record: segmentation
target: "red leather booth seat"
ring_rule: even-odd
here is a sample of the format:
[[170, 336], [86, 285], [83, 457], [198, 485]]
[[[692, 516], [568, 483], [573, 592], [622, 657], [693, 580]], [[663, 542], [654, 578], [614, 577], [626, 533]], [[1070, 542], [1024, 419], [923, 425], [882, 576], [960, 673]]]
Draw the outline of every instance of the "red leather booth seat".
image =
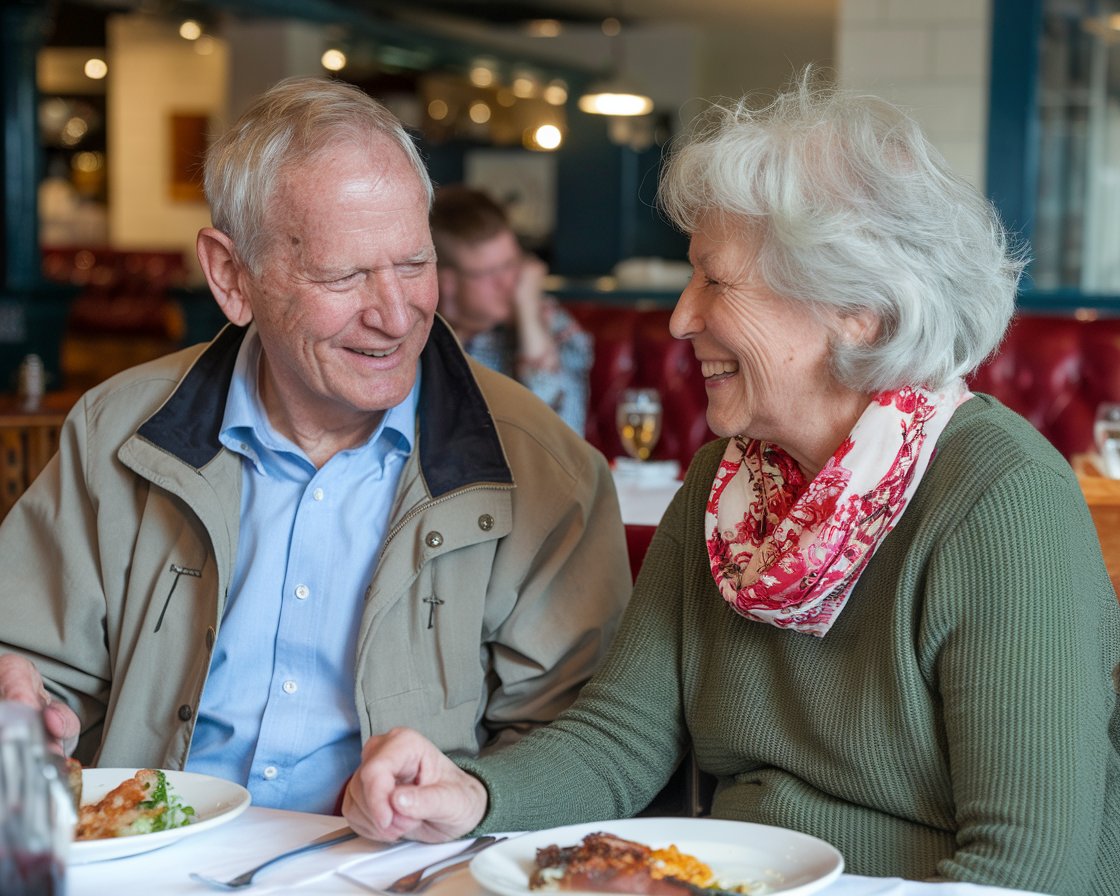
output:
[[[1104, 401], [1120, 401], [1120, 318], [1021, 314], [1016, 318], [997, 353], [969, 379], [972, 389], [992, 394], [1033, 423], [1067, 458], [1093, 448], [1092, 424], [1097, 406]], [[587, 438], [609, 458], [624, 454], [615, 430], [615, 410], [621, 390], [628, 387], [658, 387], [665, 408], [663, 431], [653, 457], [679, 460], [683, 471], [697, 448], [714, 437], [705, 420], [706, 398], [703, 382], [689, 342], [672, 339], [668, 329], [671, 309], [608, 305], [575, 300], [564, 304], [595, 339], [595, 357], [591, 375]]]
[[1022, 312], [1013, 322], [997, 354], [977, 370], [969, 380], [973, 390], [991, 394], [1030, 421], [1067, 459], [1078, 453], [1093, 450], [1093, 422], [1097, 406], [1103, 401], [1120, 401], [1120, 318], [1103, 318], [1030, 314]]
[[574, 300], [564, 306], [594, 338], [594, 360], [590, 375], [590, 396], [586, 438], [610, 459], [625, 455], [616, 431], [615, 414], [621, 392], [627, 388], [657, 388], [661, 394], [663, 409], [662, 433], [653, 453], [654, 459], [674, 459], [680, 461], [682, 472], [699, 447], [715, 437], [708, 428], [705, 415], [707, 402], [703, 379], [689, 342], [674, 339], [669, 332], [670, 309], [607, 305]]

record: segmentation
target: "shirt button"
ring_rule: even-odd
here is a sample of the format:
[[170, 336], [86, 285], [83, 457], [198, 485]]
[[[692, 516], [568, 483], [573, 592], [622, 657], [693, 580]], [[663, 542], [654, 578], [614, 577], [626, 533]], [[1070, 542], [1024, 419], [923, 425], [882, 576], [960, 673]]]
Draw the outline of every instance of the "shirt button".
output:
[[274, 766], [266, 766], [263, 771], [263, 777], [267, 780], [274, 780], [278, 775], [278, 769]]
[[304, 584], [299, 584], [294, 590], [295, 597], [300, 600], [305, 600], [310, 594], [310, 588]]
[[283, 692], [290, 694], [295, 693], [298, 689], [297, 683], [293, 680], [285, 680], [282, 685]]
[[430, 531], [425, 538], [425, 543], [432, 548], [437, 548], [443, 544], [444, 539], [441, 533], [437, 531]]
[[313, 499], [318, 502], [322, 501], [324, 497], [324, 492], [322, 488], [316, 488], [312, 494]]
[[482, 514], [478, 519], [479, 528], [483, 531], [490, 531], [494, 525], [494, 518], [489, 514]]

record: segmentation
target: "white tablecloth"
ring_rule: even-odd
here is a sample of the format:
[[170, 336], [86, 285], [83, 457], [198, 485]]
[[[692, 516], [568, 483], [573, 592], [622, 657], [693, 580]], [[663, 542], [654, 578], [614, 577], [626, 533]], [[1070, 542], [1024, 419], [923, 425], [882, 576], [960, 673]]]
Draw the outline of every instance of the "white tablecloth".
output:
[[619, 499], [621, 514], [624, 524], [657, 526], [666, 508], [682, 484], [675, 476], [676, 470], [666, 471], [665, 475], [636, 473], [625, 467], [620, 469], [616, 467], [614, 474], [614, 480]]
[[[216, 892], [191, 880], [187, 874], [192, 871], [227, 879], [279, 852], [307, 842], [344, 824], [336, 817], [253, 808], [227, 824], [185, 838], [167, 847], [126, 858], [72, 867], [69, 872], [69, 896], [123, 896], [147, 892], [167, 896]], [[462, 844], [414, 845], [388, 856], [375, 857], [384, 846], [359, 839], [297, 857], [266, 870], [246, 893], [253, 895], [294, 891], [325, 896], [369, 893], [368, 889], [337, 872], [362, 879], [371, 887], [384, 886], [406, 872], [458, 850]], [[964, 884], [929, 884], [890, 878], [870, 878], [846, 874], [819, 893], [823, 896], [1010, 896], [1020, 891]], [[427, 893], [431, 896], [488, 896], [465, 869], [434, 885]]]

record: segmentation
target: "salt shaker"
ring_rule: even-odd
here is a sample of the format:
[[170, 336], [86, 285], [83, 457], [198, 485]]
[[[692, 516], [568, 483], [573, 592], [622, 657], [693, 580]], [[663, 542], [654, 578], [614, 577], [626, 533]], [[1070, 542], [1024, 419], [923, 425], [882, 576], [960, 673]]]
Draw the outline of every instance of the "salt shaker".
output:
[[39, 410], [45, 390], [45, 379], [44, 366], [41, 358], [36, 354], [28, 354], [20, 364], [18, 376], [18, 386], [21, 408], [25, 411]]
[[0, 701], [0, 892], [6, 896], [63, 896], [66, 891], [66, 860], [73, 834], [75, 814], [66, 781], [59, 768], [60, 763], [48, 750], [41, 715], [31, 707], [10, 701]]

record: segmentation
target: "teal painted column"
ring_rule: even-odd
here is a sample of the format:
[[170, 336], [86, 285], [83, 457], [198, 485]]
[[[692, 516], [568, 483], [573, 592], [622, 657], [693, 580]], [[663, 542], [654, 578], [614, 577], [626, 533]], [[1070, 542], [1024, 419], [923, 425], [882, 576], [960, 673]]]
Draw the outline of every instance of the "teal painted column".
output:
[[0, 69], [3, 89], [0, 98], [3, 126], [3, 176], [0, 182], [0, 205], [3, 209], [0, 227], [0, 265], [3, 279], [0, 283], [0, 391], [15, 389], [17, 368], [24, 355], [33, 352], [43, 357], [48, 389], [60, 386], [60, 352], [61, 338], [72, 289], [45, 283], [42, 277], [37, 198], [42, 162], [37, 123], [38, 93], [36, 81], [36, 57], [45, 40], [50, 22], [49, 5], [35, 0], [2, 0], [0, 7]]
[[3, 192], [3, 230], [4, 288], [6, 293], [31, 291], [40, 281], [40, 256], [38, 242], [37, 186], [41, 167], [37, 125], [36, 55], [44, 41], [49, 20], [46, 5], [25, 0], [5, 0], [0, 15], [0, 64], [3, 70], [3, 129], [4, 151]]

